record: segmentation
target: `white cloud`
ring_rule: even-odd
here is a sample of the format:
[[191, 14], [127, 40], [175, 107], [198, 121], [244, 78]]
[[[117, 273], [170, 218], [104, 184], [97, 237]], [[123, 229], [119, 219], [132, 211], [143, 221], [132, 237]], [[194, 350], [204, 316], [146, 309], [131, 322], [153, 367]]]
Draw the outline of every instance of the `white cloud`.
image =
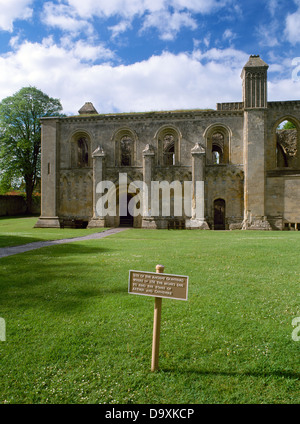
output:
[[[165, 53], [128, 66], [123, 65], [115, 66], [109, 63], [103, 64], [94, 64], [93, 59], [98, 56], [105, 57], [109, 60], [114, 54], [102, 46], [97, 47], [81, 41], [73, 42], [71, 38], [64, 38], [58, 47], [50, 36], [41, 43], [21, 42], [15, 44], [15, 50], [0, 57], [0, 91], [3, 98], [12, 94], [24, 86], [33, 85], [50, 95], [61, 99], [65, 113], [75, 114], [86, 101], [92, 101], [99, 112], [104, 113], [115, 112], [146, 111], [203, 108], [215, 108], [216, 102], [242, 101], [242, 83], [240, 76], [242, 68], [248, 59], [248, 54], [232, 48], [224, 49], [211, 49], [204, 52], [196, 50], [191, 54], [184, 53], [178, 54]], [[296, 100], [300, 83], [287, 78], [281, 81], [269, 83], [269, 100]]]
[[164, 53], [159, 56], [153, 56], [147, 60], [127, 66], [114, 66], [110, 64], [95, 65], [84, 62], [98, 53], [91, 46], [75, 43], [72, 50], [67, 46], [68, 39], [64, 47], [56, 45], [51, 37], [44, 40], [42, 44], [36, 43], [24, 42], [18, 45], [15, 51], [0, 57], [0, 66], [2, 70], [0, 80], [0, 91], [3, 97], [10, 95], [24, 86], [33, 85], [41, 89], [53, 97], [57, 97], [61, 99], [64, 109], [68, 113], [76, 113], [85, 101], [92, 101], [99, 112], [111, 112], [116, 110], [126, 112], [135, 111], [163, 110], [197, 108], [214, 108], [216, 102], [225, 101], [239, 101], [242, 97], [240, 75], [241, 67], [236, 64], [245, 63], [245, 55], [241, 52], [230, 49], [224, 52], [213, 50], [203, 54], [199, 52], [193, 55]]
[[121, 34], [132, 28], [132, 25], [130, 20], [122, 20], [117, 24], [108, 28], [112, 33], [112, 38], [114, 39], [120, 35]]
[[[224, 72], [228, 69], [238, 70], [238, 69], [242, 70], [243, 67], [247, 61], [250, 56], [244, 52], [237, 50], [233, 48], [220, 49], [213, 48], [204, 52], [199, 50], [195, 50], [193, 54], [197, 59], [203, 63], [208, 63], [217, 64], [221, 72]], [[224, 70], [222, 71], [222, 66]]]
[[272, 23], [271, 21], [268, 25], [260, 25], [257, 29], [257, 33], [259, 40], [259, 45], [263, 46], [274, 47], [279, 45], [279, 42], [277, 36], [279, 33], [279, 25], [275, 19]]
[[33, 10], [31, 6], [34, 0], [0, 0], [0, 30], [12, 32], [13, 30], [13, 25], [15, 20], [25, 20], [30, 19], [33, 13]]
[[278, 9], [278, 0], [268, 0], [267, 6], [272, 17], [273, 19], [276, 15], [276, 13]]
[[141, 15], [148, 11], [152, 12], [160, 10], [165, 7], [166, 0], [93, 0], [67, 0], [68, 4], [75, 9], [79, 16], [86, 18], [91, 18], [94, 16], [103, 17], [120, 16], [128, 18], [131, 18], [137, 15]]
[[224, 32], [222, 37], [224, 41], [228, 41], [231, 42], [238, 37], [237, 36], [231, 29], [226, 29]]
[[176, 11], [188, 11], [194, 13], [199, 13], [204, 14], [214, 12], [232, 2], [232, 0], [151, 0], [84, 0], [67, 0], [68, 4], [74, 8], [77, 11], [78, 15], [83, 17], [102, 16], [108, 17], [113, 16], [133, 17], [137, 15], [142, 15], [146, 13], [153, 13], [166, 10], [172, 8]]
[[160, 38], [164, 40], [174, 40], [178, 33], [182, 27], [187, 27], [193, 30], [197, 29], [197, 22], [193, 19], [189, 13], [183, 12], [177, 12], [171, 13], [167, 11], [160, 11], [147, 15], [144, 22], [141, 32], [142, 32], [152, 27], [156, 28], [160, 34]]
[[275, 82], [269, 81], [268, 86], [268, 97], [269, 101], [280, 101], [295, 100], [299, 100], [300, 84], [300, 77], [298, 81], [293, 81], [292, 76], [291, 78], [283, 79]]
[[196, 13], [205, 14], [218, 11], [219, 9], [232, 2], [231, 0], [128, 0], [66, 0], [67, 4], [55, 4], [52, 2], [47, 2], [44, 7], [45, 15], [44, 21], [51, 26], [59, 27], [64, 30], [74, 31], [76, 18], [78, 23], [77, 27], [90, 25], [94, 17], [108, 18], [113, 17], [121, 17], [120, 23], [111, 27], [113, 38], [131, 28], [131, 24], [134, 18], [138, 16], [142, 19], [142, 30], [153, 27], [158, 29], [162, 39], [173, 39], [182, 27], [188, 27], [194, 30], [197, 26], [196, 22], [193, 18], [192, 14]]
[[170, 2], [176, 9], [181, 10], [187, 9], [192, 12], [197, 13], [205, 14], [213, 12], [214, 12], [232, 2], [229, 0], [223, 0], [219, 1], [213, 0], [174, 0]]
[[111, 50], [106, 48], [103, 44], [100, 43], [94, 44], [87, 41], [79, 40], [74, 43], [70, 37], [63, 37], [61, 40], [61, 46], [70, 52], [71, 51], [75, 58], [82, 62], [87, 61], [93, 63], [99, 60], [110, 60], [115, 59], [115, 54]]
[[93, 33], [93, 26], [86, 20], [80, 18], [77, 13], [75, 9], [63, 4], [53, 4], [52, 2], [48, 2], [44, 4], [42, 16], [42, 20], [47, 26], [61, 29], [62, 30], [76, 35], [82, 31], [90, 35]]
[[296, 12], [292, 14], [288, 14], [286, 20], [285, 34], [289, 42], [294, 45], [300, 42], [300, 24], [299, 26], [300, 18], [300, 4], [298, 1], [299, 7], [299, 8]]

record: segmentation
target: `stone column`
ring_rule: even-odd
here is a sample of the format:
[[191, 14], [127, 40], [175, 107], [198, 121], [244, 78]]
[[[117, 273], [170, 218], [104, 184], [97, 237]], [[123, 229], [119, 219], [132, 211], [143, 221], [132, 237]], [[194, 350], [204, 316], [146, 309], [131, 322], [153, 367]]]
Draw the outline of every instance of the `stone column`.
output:
[[264, 230], [270, 230], [272, 229], [265, 213], [266, 184], [265, 167], [265, 110], [248, 110], [244, 112], [244, 173], [245, 177], [244, 184], [244, 214], [243, 229]]
[[97, 202], [99, 198], [102, 194], [95, 193], [98, 183], [104, 180], [105, 170], [105, 153], [102, 147], [98, 145], [98, 148], [92, 153], [93, 165], [93, 218], [89, 221], [88, 228], [105, 227], [105, 217], [98, 215], [96, 208]]
[[205, 194], [204, 190], [205, 180], [205, 149], [197, 142], [194, 147], [191, 151], [192, 157], [192, 204], [191, 211], [192, 215], [190, 219], [186, 221], [186, 228], [195, 229], [210, 229], [205, 219]]
[[58, 205], [59, 195], [59, 180], [57, 159], [59, 138], [59, 119], [55, 118], [43, 118], [42, 120], [41, 159], [41, 195], [41, 215], [35, 227], [48, 227], [59, 228], [60, 224], [58, 215], [59, 203]]
[[153, 173], [153, 164], [155, 155], [154, 148], [148, 143], [146, 147], [143, 151], [143, 180], [146, 184], [148, 189], [144, 195], [149, 197], [144, 199], [144, 205], [149, 207], [143, 211], [144, 215], [142, 218], [142, 228], [156, 228], [155, 220], [151, 215], [151, 184]]
[[271, 226], [265, 214], [266, 192], [266, 176], [265, 163], [267, 108], [267, 75], [268, 65], [258, 56], [252, 55], [244, 67], [241, 76], [243, 80], [244, 123], [244, 133], [243, 137], [244, 149], [244, 214], [243, 229], [264, 230], [271, 230]]

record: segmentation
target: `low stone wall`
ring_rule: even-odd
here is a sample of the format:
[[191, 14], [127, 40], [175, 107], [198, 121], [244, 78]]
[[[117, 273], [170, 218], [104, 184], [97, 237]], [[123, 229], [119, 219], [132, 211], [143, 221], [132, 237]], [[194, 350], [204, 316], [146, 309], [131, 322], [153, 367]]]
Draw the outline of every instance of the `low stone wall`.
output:
[[[0, 195], [0, 216], [10, 216], [21, 215], [26, 213], [26, 204], [25, 200], [23, 196], [13, 195]], [[41, 213], [40, 212], [40, 199], [36, 200], [35, 198], [33, 201], [33, 209], [32, 213], [37, 214]]]

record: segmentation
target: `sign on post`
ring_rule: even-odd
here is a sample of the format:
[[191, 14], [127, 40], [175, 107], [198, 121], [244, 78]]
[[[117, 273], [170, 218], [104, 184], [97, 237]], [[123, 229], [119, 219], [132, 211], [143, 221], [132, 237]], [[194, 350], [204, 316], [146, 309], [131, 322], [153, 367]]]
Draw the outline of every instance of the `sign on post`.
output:
[[130, 270], [129, 273], [129, 281], [128, 292], [132, 294], [142, 295], [155, 297], [154, 311], [153, 332], [151, 372], [158, 370], [159, 352], [160, 334], [161, 316], [162, 298], [166, 298], [180, 300], [187, 300], [188, 290], [188, 277], [186, 276], [170, 274], [164, 274], [164, 265], [156, 265], [156, 273]]
[[177, 275], [161, 273], [148, 272], [129, 270], [129, 293], [134, 294], [181, 300], [187, 300], [188, 292], [188, 276]]

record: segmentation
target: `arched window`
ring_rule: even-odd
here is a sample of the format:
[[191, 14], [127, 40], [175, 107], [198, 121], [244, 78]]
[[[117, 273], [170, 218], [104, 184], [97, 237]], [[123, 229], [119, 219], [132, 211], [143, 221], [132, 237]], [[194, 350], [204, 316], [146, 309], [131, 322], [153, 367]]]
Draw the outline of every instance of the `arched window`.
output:
[[120, 157], [121, 155], [120, 161], [120, 165], [123, 166], [131, 166], [132, 164], [132, 152], [133, 142], [130, 136], [126, 135], [121, 138], [120, 143]]
[[82, 136], [77, 140], [77, 165], [79, 168], [88, 167], [89, 165], [89, 144], [87, 138], [88, 137]]
[[91, 168], [91, 140], [89, 135], [85, 132], [78, 131], [71, 136], [70, 143], [70, 159], [69, 163], [72, 168]]
[[167, 166], [174, 165], [175, 165], [175, 143], [174, 136], [171, 134], [166, 134], [163, 141], [163, 164]]
[[204, 136], [206, 139], [207, 148], [206, 149], [206, 159], [208, 164], [212, 165], [216, 165], [227, 164], [229, 161], [229, 152], [230, 134], [228, 129], [224, 125], [218, 124], [216, 125], [214, 124], [205, 131]]
[[223, 134], [219, 132], [215, 132], [212, 136], [212, 163], [217, 165], [223, 163], [223, 158], [224, 140], [224, 136]]
[[276, 167], [280, 168], [291, 167], [297, 167], [297, 162], [296, 164], [297, 156], [298, 134], [296, 124], [289, 120], [283, 120], [278, 126], [276, 130]]
[[159, 130], [156, 134], [157, 144], [157, 150], [158, 154], [157, 157], [157, 161], [158, 165], [167, 166], [171, 166], [178, 165], [180, 161], [180, 141], [181, 135], [179, 131], [175, 128], [170, 127], [166, 126]]
[[134, 166], [135, 162], [135, 154], [137, 137], [135, 133], [128, 128], [124, 128], [117, 131], [113, 136], [112, 140], [115, 146], [115, 166]]

